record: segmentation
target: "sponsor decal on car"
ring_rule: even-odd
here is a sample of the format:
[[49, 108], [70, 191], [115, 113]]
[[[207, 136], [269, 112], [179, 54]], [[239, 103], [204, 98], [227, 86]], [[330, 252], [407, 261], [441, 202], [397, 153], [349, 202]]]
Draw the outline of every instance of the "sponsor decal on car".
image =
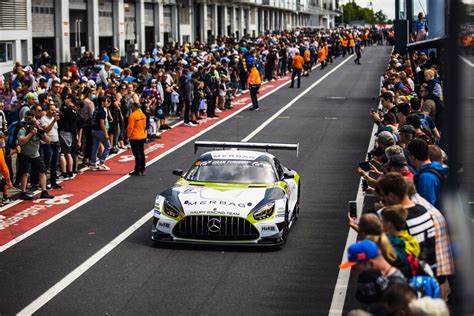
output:
[[270, 236], [274, 235], [278, 233], [278, 228], [274, 225], [262, 225], [261, 227], [260, 225], [261, 236], [264, 237]]
[[156, 227], [159, 230], [165, 233], [170, 233], [171, 231], [171, 223], [161, 220], [159, 220]]
[[209, 210], [201, 210], [199, 211], [195, 210], [197, 211], [192, 211], [186, 212], [190, 215], [223, 215], [234, 216], [238, 216], [241, 214], [238, 212], [225, 211]]

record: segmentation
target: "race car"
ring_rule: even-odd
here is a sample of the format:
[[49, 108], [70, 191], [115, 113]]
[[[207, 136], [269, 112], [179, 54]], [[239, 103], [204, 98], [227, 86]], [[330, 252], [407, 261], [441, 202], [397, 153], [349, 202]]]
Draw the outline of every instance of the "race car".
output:
[[[200, 243], [214, 243], [232, 245], [255, 245], [278, 246], [284, 244], [290, 229], [297, 219], [299, 214], [300, 186], [300, 177], [297, 172], [283, 166], [268, 150], [294, 150], [298, 153], [298, 144], [279, 144], [227, 142], [195, 141], [195, 152], [199, 147], [223, 148], [203, 153], [192, 165], [187, 172], [177, 169], [172, 173], [180, 177], [174, 186], [157, 195], [155, 200], [152, 230], [152, 240], [159, 242]], [[254, 151], [258, 149], [266, 149], [267, 152]]]

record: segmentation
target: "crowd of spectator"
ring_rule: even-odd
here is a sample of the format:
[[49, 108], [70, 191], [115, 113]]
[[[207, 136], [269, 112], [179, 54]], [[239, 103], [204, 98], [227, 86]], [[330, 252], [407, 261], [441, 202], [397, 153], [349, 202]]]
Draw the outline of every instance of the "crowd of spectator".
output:
[[[374, 315], [449, 315], [447, 303], [450, 293], [450, 281], [454, 275], [453, 255], [445, 215], [449, 210], [443, 209], [442, 194], [443, 186], [448, 176], [448, 158], [440, 144], [443, 136], [437, 125], [439, 111], [443, 106], [443, 84], [439, 74], [438, 61], [434, 53], [428, 55], [420, 50], [414, 57], [416, 69], [412, 69], [407, 57], [394, 52], [383, 76], [380, 98], [380, 108], [371, 111], [370, 116], [377, 126], [375, 146], [368, 154], [368, 162], [359, 164], [358, 172], [363, 178], [366, 193], [375, 194], [375, 205], [366, 205], [363, 215], [359, 219], [349, 216], [349, 225], [359, 233], [359, 241], [348, 248], [348, 261], [341, 265], [342, 269], [354, 266], [358, 276], [356, 297], [363, 309], [351, 311], [351, 315], [363, 315], [368, 312]], [[415, 75], [421, 84], [415, 85]]]
[[[252, 110], [258, 110], [258, 88], [262, 82], [275, 80], [292, 72], [292, 78], [298, 78], [296, 87], [300, 87], [301, 76], [308, 75], [318, 62], [323, 68], [339, 56], [345, 56], [361, 50], [357, 46], [383, 43], [383, 33], [369, 29], [349, 29], [339, 28], [325, 31], [294, 30], [238, 39], [231, 37], [220, 38], [207, 43], [159, 46], [130, 63], [124, 63], [115, 47], [109, 52], [104, 51], [95, 59], [93, 52], [85, 51], [81, 58], [65, 65], [58, 71], [57, 65], [51, 64], [52, 58], [43, 59], [36, 69], [16, 63], [8, 79], [0, 78], [0, 138], [3, 142], [4, 156], [9, 173], [3, 173], [4, 187], [3, 204], [11, 201], [7, 194], [7, 188], [12, 184], [21, 190], [20, 199], [33, 199], [29, 192], [41, 188], [41, 198], [53, 198], [48, 189], [61, 189], [61, 181], [73, 180], [79, 171], [88, 169], [106, 171], [110, 169], [105, 163], [108, 156], [132, 146], [127, 130], [134, 106], [146, 116], [145, 137], [146, 143], [162, 137], [162, 132], [170, 129], [169, 118], [183, 118], [185, 127], [194, 127], [207, 120], [218, 119], [219, 113], [232, 108], [232, 99], [250, 88], [253, 104]], [[131, 175], [144, 174], [142, 160]]]
[[[232, 108], [232, 99], [250, 88], [254, 110], [259, 109], [257, 99], [258, 87], [262, 82], [275, 80], [292, 72], [292, 88], [296, 77], [299, 89], [301, 76], [308, 75], [318, 62], [323, 69], [337, 57], [357, 53], [356, 63], [360, 63], [362, 46], [393, 42], [393, 31], [360, 30], [338, 28], [324, 32], [299, 30], [242, 38], [227, 37], [214, 40], [207, 44], [199, 43], [159, 47], [124, 65], [116, 48], [109, 54], [104, 50], [96, 60], [92, 52], [85, 52], [79, 60], [68, 64], [60, 70], [47, 59], [37, 68], [16, 64], [9, 79], [0, 78], [0, 171], [3, 176], [3, 203], [11, 202], [6, 191], [12, 183], [21, 190], [20, 199], [33, 199], [27, 190], [41, 188], [41, 198], [52, 198], [48, 190], [61, 188], [60, 181], [73, 180], [81, 168], [103, 171], [111, 170], [105, 163], [108, 155], [131, 147], [136, 159], [136, 166], [131, 175], [145, 175], [143, 144], [166, 136], [170, 117], [182, 118], [186, 127], [194, 127], [206, 120], [218, 119], [220, 113]], [[348, 248], [348, 261], [341, 268], [354, 267], [358, 272], [357, 297], [366, 311], [378, 315], [423, 315], [434, 309], [439, 316], [449, 314], [445, 303], [449, 296], [449, 279], [454, 273], [453, 257], [440, 193], [448, 173], [447, 156], [439, 145], [443, 136], [437, 126], [439, 109], [443, 106], [443, 92], [436, 55], [417, 52], [414, 57], [417, 69], [412, 69], [406, 56], [393, 53], [383, 79], [380, 97], [381, 108], [369, 113], [378, 128], [375, 148], [369, 153], [369, 169], [357, 169], [367, 184], [366, 191], [379, 197], [372, 211], [357, 219], [349, 216], [349, 225], [358, 232], [361, 240]], [[418, 41], [426, 37], [427, 26], [421, 15], [416, 25]], [[415, 75], [419, 80], [421, 86], [415, 86]], [[353, 316], [363, 311], [352, 311]]]

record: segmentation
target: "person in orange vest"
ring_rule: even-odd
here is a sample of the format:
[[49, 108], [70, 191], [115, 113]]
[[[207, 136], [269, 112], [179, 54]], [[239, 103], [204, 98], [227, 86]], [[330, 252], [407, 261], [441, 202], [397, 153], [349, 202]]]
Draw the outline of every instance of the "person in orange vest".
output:
[[304, 59], [300, 55], [299, 51], [296, 51], [294, 59], [293, 57], [292, 68], [293, 70], [291, 78], [291, 83], [290, 88], [294, 88], [294, 80], [296, 76], [297, 78], [297, 87], [300, 88], [300, 84], [302, 71], [304, 63]]
[[135, 158], [135, 167], [134, 171], [128, 174], [132, 176], [145, 175], [145, 159], [144, 146], [146, 139], [146, 117], [140, 108], [140, 104], [135, 101], [132, 105], [132, 112], [129, 117], [128, 121], [127, 130], [127, 136], [129, 140], [134, 158]]
[[310, 66], [311, 62], [311, 52], [309, 48], [306, 48], [304, 52], [304, 65], [305, 75], [308, 76], [309, 76], [309, 72], [311, 68]]
[[341, 37], [342, 56], [345, 57], [345, 56], [348, 51], [347, 52], [348, 46], [348, 39], [346, 34], [343, 34]]
[[323, 70], [326, 64], [327, 50], [328, 48], [326, 44], [324, 43], [321, 48], [318, 54], [318, 57], [321, 64], [321, 70]]
[[247, 86], [249, 87], [253, 107], [252, 105], [251, 111], [253, 110], [258, 111], [259, 109], [257, 94], [261, 84], [262, 80], [261, 75], [257, 68], [258, 67], [253, 66], [247, 79]]
[[354, 48], [355, 44], [354, 37], [352, 33], [349, 33], [349, 54], [354, 54]]

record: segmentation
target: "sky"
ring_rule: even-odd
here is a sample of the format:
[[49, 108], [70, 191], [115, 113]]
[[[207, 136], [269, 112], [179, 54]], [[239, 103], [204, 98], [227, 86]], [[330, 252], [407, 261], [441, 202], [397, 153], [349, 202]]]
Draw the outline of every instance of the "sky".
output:
[[[381, 10], [387, 15], [389, 19], [394, 19], [395, 15], [395, 0], [372, 0], [372, 4], [373, 6], [374, 12]], [[426, 0], [413, 0], [414, 6], [414, 14], [416, 15], [420, 12], [426, 11]], [[370, 0], [354, 0], [358, 5], [362, 7], [369, 7]], [[341, 0], [339, 4], [344, 4], [350, 1], [348, 0]], [[400, 0], [401, 5], [403, 6], [405, 0]]]

